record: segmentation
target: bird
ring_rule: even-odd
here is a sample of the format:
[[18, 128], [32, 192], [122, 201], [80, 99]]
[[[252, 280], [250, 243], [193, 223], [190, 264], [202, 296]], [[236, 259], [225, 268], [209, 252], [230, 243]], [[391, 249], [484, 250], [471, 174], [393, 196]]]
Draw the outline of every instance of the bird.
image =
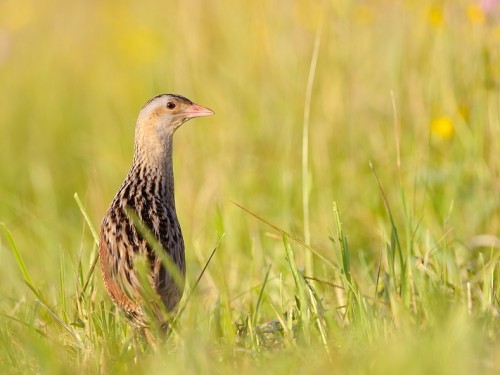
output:
[[[114, 304], [125, 313], [135, 327], [143, 328], [150, 327], [155, 323], [162, 327], [168, 326], [160, 312], [174, 313], [183, 293], [186, 270], [184, 241], [175, 206], [173, 160], [173, 136], [177, 129], [187, 121], [197, 117], [208, 116], [214, 113], [211, 109], [196, 104], [186, 97], [175, 94], [160, 94], [147, 101], [140, 111], [136, 122], [133, 161], [126, 177], [118, 190], [105, 214], [100, 227], [99, 252], [100, 264], [105, 287]], [[141, 268], [137, 266], [137, 259], [144, 259], [146, 278], [155, 298], [148, 300], [140, 272]], [[145, 314], [150, 311], [151, 303], [154, 314]]]

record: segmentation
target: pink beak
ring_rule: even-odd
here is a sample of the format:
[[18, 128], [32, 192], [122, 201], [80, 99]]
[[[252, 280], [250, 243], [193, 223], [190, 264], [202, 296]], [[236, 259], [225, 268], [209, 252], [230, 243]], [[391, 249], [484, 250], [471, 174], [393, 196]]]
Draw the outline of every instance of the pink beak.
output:
[[214, 114], [214, 112], [210, 109], [193, 103], [193, 104], [188, 107], [184, 112], [185, 116], [189, 118], [193, 118], [197, 117], [208, 116]]

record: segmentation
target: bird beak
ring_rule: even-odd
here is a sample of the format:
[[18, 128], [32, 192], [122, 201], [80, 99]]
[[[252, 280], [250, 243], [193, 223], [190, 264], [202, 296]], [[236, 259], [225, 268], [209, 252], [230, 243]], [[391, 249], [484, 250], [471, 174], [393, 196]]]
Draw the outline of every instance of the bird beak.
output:
[[193, 118], [197, 117], [208, 116], [214, 114], [214, 112], [210, 109], [193, 103], [188, 107], [185, 109], [184, 114], [185, 114], [187, 118]]

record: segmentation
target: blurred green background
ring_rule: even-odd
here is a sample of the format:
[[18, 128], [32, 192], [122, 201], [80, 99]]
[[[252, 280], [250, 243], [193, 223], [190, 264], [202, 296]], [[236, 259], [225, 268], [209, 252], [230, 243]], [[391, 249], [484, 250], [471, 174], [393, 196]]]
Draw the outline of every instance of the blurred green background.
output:
[[[62, 267], [69, 281], [75, 277], [80, 260], [87, 269], [95, 247], [73, 194], [78, 192], [96, 228], [131, 164], [135, 118], [146, 100], [160, 93], [178, 93], [214, 110], [217, 115], [188, 123], [175, 136], [176, 201], [187, 249], [188, 279], [194, 280], [221, 234], [226, 233], [222, 245], [201, 284], [198, 314], [208, 313], [226, 296], [228, 300], [262, 283], [268, 265], [272, 265], [271, 278], [281, 278], [287, 263], [280, 235], [229, 202], [234, 201], [302, 239], [307, 231], [303, 213], [303, 135], [306, 88], [316, 39], [320, 41], [310, 107], [308, 169], [311, 244], [324, 256], [335, 258], [330, 236], [335, 234], [334, 201], [338, 206], [351, 253], [352, 270], [362, 291], [374, 295], [378, 261], [390, 237], [390, 224], [379, 189], [368, 162], [372, 161], [412, 260], [443, 250], [434, 268], [436, 279], [465, 289], [467, 271], [476, 272], [478, 234], [488, 234], [486, 247], [495, 289], [497, 279], [495, 238], [500, 230], [500, 18], [498, 1], [407, 0], [337, 1], [116, 1], [0, 0], [0, 219], [11, 232], [33, 279], [58, 307], [58, 284]], [[32, 299], [4, 237], [0, 237], [0, 298], [3, 313], [14, 316], [18, 306]], [[252, 310], [252, 293], [227, 304], [230, 322]], [[317, 259], [309, 274], [325, 279], [330, 276]], [[308, 252], [298, 249], [295, 258], [300, 269], [307, 265]], [[97, 301], [108, 301], [96, 272]], [[482, 282], [472, 277], [473, 297], [483, 294]], [[64, 293], [69, 297], [75, 295], [76, 282], [68, 281]], [[499, 304], [493, 301], [486, 311], [497, 318]], [[11, 326], [4, 324], [4, 339], [8, 339]], [[279, 298], [276, 286], [268, 298]], [[458, 278], [447, 279], [454, 269]]]

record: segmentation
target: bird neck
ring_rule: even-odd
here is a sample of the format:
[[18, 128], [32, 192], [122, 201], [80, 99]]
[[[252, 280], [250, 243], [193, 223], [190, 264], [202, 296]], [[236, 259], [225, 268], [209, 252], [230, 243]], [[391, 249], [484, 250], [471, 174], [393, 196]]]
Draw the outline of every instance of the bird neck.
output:
[[144, 180], [145, 186], [152, 184], [157, 185], [158, 190], [154, 189], [161, 195], [166, 204], [175, 209], [174, 181], [173, 166], [173, 134], [167, 133], [160, 137], [154, 137], [154, 139], [146, 139], [136, 134], [133, 163], [131, 171], [139, 180]]

